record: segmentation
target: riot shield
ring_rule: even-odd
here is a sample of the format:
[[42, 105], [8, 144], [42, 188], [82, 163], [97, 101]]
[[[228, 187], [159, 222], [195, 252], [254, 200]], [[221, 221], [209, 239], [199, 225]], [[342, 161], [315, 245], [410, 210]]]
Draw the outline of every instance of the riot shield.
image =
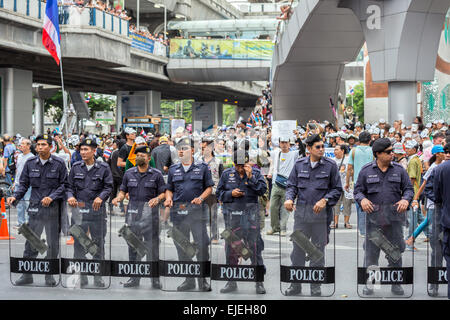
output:
[[280, 288], [283, 295], [290, 296], [320, 296], [324, 297], [333, 295], [335, 288], [335, 251], [334, 230], [329, 227], [333, 217], [332, 206], [315, 213], [313, 209], [314, 205], [297, 203], [294, 210], [289, 214], [293, 215], [293, 219], [288, 220], [286, 237], [280, 237]]
[[148, 202], [125, 201], [124, 206], [114, 207], [111, 213], [112, 229], [111, 275], [113, 278], [113, 288], [119, 288], [148, 290], [149, 288], [160, 289], [159, 275], [160, 215], [160, 210], [163, 206], [150, 207]]
[[262, 236], [260, 212], [258, 202], [254, 203], [223, 203], [221, 213], [218, 217], [217, 226], [218, 224], [219, 244], [212, 246], [212, 254], [211, 277], [215, 290], [222, 294], [255, 294], [255, 289], [257, 284], [261, 287], [257, 290], [262, 290], [264, 281], [265, 269], [262, 253], [264, 249], [264, 242]]
[[164, 229], [161, 235], [162, 242], [161, 247], [161, 257], [160, 272], [162, 285], [162, 289], [166, 291], [210, 291], [210, 222], [208, 214], [208, 208], [206, 204], [197, 205], [186, 202], [174, 202], [172, 208], [170, 208], [170, 217], [166, 224], [164, 224]]
[[[407, 217], [407, 212], [399, 213], [395, 204], [391, 203], [389, 204], [373, 204], [373, 212], [369, 213], [365, 212], [365, 222], [360, 230], [363, 230], [364, 237], [358, 236], [357, 242], [358, 248], [358, 270], [357, 279], [358, 287], [357, 292], [360, 297], [369, 298], [404, 298], [411, 297], [413, 293], [413, 251], [405, 251], [406, 246], [405, 239], [408, 238], [406, 225]], [[358, 224], [362, 223], [358, 218]]]
[[78, 201], [75, 206], [66, 205], [69, 225], [67, 235], [73, 238], [73, 244], [68, 241], [62, 241], [61, 258], [61, 270], [62, 286], [66, 288], [101, 289], [107, 289], [110, 285], [110, 233], [108, 233], [110, 228], [110, 222], [105, 201], [99, 207], [92, 203]]
[[[13, 285], [21, 286], [24, 285], [44, 287], [45, 286], [50, 287], [57, 286], [60, 281], [60, 243], [59, 239], [60, 233], [60, 218], [63, 203], [60, 201], [52, 201], [49, 206], [45, 206], [39, 201], [28, 201], [22, 200], [17, 202], [9, 208], [10, 258], [10, 279]], [[19, 225], [19, 220], [26, 221]]]
[[448, 280], [446, 262], [443, 258], [443, 252], [442, 248], [443, 234], [442, 228], [440, 223], [441, 215], [441, 205], [435, 204], [434, 208], [429, 208], [427, 212], [428, 227], [429, 233], [429, 240], [427, 246], [427, 264], [428, 268], [427, 278], [428, 286], [427, 291], [429, 296], [434, 297], [447, 297]]

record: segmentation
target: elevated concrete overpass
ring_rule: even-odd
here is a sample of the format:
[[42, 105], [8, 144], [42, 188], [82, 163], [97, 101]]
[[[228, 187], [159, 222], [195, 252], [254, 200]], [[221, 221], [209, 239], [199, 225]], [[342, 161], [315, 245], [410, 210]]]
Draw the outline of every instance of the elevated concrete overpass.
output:
[[[253, 106], [262, 89], [257, 83], [228, 82], [223, 83], [218, 81], [211, 83], [172, 82], [164, 69], [170, 59], [131, 47], [132, 40], [128, 36], [128, 22], [101, 12], [96, 25], [91, 25], [92, 21], [88, 19], [86, 24], [81, 16], [79, 25], [61, 25], [61, 34], [64, 78], [67, 91], [89, 91], [108, 94], [115, 94], [119, 91], [135, 92], [140, 91], [152, 91], [158, 99], [194, 99], [198, 101], [238, 101], [238, 106]], [[2, 0], [0, 10], [0, 83], [3, 92], [2, 99], [2, 131], [17, 132], [18, 128], [31, 128], [32, 110], [31, 82], [54, 85], [61, 85], [59, 69], [41, 43], [42, 33], [42, 20], [45, 2], [38, 7], [39, 0], [18, 1], [14, 7], [15, 0]], [[159, 105], [150, 111], [159, 113]], [[13, 117], [14, 112], [21, 117]], [[7, 118], [6, 113], [11, 114]]]
[[429, 81], [433, 79], [440, 36], [445, 17], [450, 5], [450, 0], [381, 0], [377, 1], [359, 0], [306, 0], [300, 1], [288, 23], [275, 48], [272, 63], [272, 82], [274, 113], [274, 119], [298, 119], [303, 122], [311, 119], [332, 120], [332, 112], [329, 106], [329, 99], [336, 101], [345, 64], [355, 59], [362, 45], [366, 41], [372, 66], [374, 81], [389, 83], [389, 120], [400, 119], [409, 124], [416, 114], [417, 88], [417, 81]]

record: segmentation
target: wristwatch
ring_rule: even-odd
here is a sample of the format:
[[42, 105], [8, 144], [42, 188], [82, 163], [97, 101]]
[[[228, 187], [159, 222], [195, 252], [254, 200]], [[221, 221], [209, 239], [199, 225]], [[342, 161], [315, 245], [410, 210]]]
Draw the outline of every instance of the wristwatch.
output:
[[197, 197], [203, 202], [204, 200], [201, 196]]

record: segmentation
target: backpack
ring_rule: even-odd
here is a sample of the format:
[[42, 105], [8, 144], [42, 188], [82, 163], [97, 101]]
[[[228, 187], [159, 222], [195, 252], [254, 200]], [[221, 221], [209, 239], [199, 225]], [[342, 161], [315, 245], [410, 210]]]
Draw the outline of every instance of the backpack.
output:
[[15, 152], [14, 152], [8, 157], [7, 164], [7, 165], [9, 169], [12, 176], [16, 175], [15, 174], [16, 168], [16, 161]]

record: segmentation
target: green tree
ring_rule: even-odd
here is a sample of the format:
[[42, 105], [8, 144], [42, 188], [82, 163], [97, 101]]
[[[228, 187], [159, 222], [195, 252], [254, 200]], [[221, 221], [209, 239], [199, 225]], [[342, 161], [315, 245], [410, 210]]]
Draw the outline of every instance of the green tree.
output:
[[236, 116], [236, 107], [237, 106], [224, 104], [223, 107], [223, 124], [229, 126], [234, 124]]
[[63, 106], [62, 91], [58, 91], [54, 96], [50, 98], [45, 100], [44, 105], [44, 112], [47, 116], [51, 116], [54, 123], [58, 123], [60, 122], [63, 115]]
[[[364, 122], [364, 85], [363, 83], [359, 83], [354, 87], [353, 104], [354, 111], [358, 117], [359, 121]], [[347, 94], [347, 98], [346, 102], [347, 106], [351, 105], [352, 101], [352, 96]]]
[[[89, 102], [88, 107], [90, 111], [90, 117], [93, 118], [96, 111], [113, 111], [116, 104], [116, 100], [115, 96], [99, 94], [91, 93], [85, 93], [85, 99], [90, 95], [91, 97]], [[51, 116], [54, 123], [58, 123], [61, 121], [63, 114], [63, 104], [62, 91], [58, 91], [54, 96], [50, 98], [45, 100], [44, 107], [44, 112], [49, 116]], [[53, 112], [50, 115], [49, 112]]]
[[[180, 117], [181, 107], [181, 100], [161, 100], [161, 114], [164, 116], [173, 116]], [[194, 101], [192, 100], [183, 100], [183, 103], [182, 118], [185, 119], [186, 124], [191, 123], [192, 123], [192, 106]]]
[[85, 95], [85, 98], [88, 98], [90, 94], [91, 97], [88, 104], [88, 107], [90, 111], [90, 117], [94, 119], [95, 112], [100, 111], [113, 111], [115, 108], [116, 104], [116, 100], [115, 96], [114, 96], [99, 94], [90, 93]]

